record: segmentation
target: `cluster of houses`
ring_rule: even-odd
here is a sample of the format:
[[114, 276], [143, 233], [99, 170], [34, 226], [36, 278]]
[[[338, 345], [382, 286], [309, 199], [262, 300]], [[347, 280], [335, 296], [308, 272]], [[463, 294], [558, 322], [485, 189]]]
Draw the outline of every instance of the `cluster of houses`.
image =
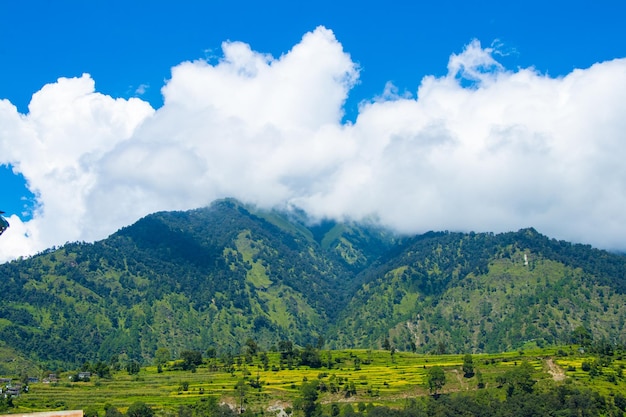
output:
[[[32, 383], [38, 383], [39, 379], [35, 377], [29, 377], [26, 385], [21, 382], [16, 382], [9, 378], [0, 377], [0, 398], [17, 398], [21, 393], [25, 393], [29, 390], [28, 386]], [[47, 384], [54, 383], [58, 383], [59, 379], [57, 375], [52, 373], [42, 379], [42, 383]], [[79, 372], [76, 376], [77, 379], [81, 381], [89, 381], [91, 376], [91, 372]], [[70, 377], [71, 380], [74, 377]]]
[[28, 389], [27, 385], [23, 387], [21, 383], [12, 382], [12, 380], [8, 378], [0, 378], [0, 392], [4, 398], [13, 398], [18, 397], [23, 390], [23, 388], [26, 393]]
[[70, 380], [87, 381], [89, 381], [91, 377], [91, 372], [80, 372], [75, 376], [69, 376]]
[[[26, 384], [24, 384], [21, 382], [16, 382], [9, 378], [0, 377], [0, 394], [4, 398], [13, 398], [17, 397], [22, 393], [28, 392], [29, 388], [29, 384], [35, 383], [39, 383], [39, 378], [33, 377], [29, 377]], [[59, 380], [56, 374], [50, 374], [41, 381], [44, 383], [54, 383], [59, 381]]]
[[47, 376], [49, 377], [43, 378], [42, 382], [46, 384], [59, 382], [59, 379], [56, 374], [52, 373]]

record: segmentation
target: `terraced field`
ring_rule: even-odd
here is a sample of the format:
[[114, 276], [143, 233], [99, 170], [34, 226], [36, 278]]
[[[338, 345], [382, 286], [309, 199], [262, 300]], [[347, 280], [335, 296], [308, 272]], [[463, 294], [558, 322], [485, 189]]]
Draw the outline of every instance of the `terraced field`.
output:
[[[532, 365], [539, 385], [555, 383], [555, 372], [581, 384], [598, 386], [605, 394], [612, 392], [626, 392], [626, 384], [620, 373], [626, 364], [620, 357], [601, 369], [602, 375], [593, 378], [583, 368], [583, 362], [592, 363], [596, 358], [585, 355], [572, 348], [567, 348], [567, 352], [550, 349], [472, 356], [477, 375], [467, 379], [462, 373], [463, 355], [418, 355], [413, 353], [363, 350], [321, 351], [320, 357], [327, 366], [329, 353], [331, 368], [289, 367], [281, 363], [279, 353], [269, 352], [269, 364], [264, 367], [256, 355], [252, 363], [245, 364], [242, 358], [235, 358], [235, 364], [228, 370], [218, 361], [201, 365], [194, 371], [174, 370], [173, 361], [160, 372], [153, 366], [143, 367], [137, 375], [130, 375], [125, 371], [114, 372], [110, 378], [92, 377], [89, 382], [72, 382], [69, 378], [74, 372], [60, 373], [59, 382], [47, 384], [41, 382], [31, 383], [27, 392], [14, 400], [16, 407], [9, 412], [19, 413], [65, 409], [96, 409], [102, 411], [108, 403], [124, 412], [133, 402], [142, 401], [158, 411], [174, 411], [181, 405], [195, 403], [205, 396], [216, 396], [223, 402], [236, 407], [242, 400], [248, 408], [259, 410], [278, 406], [287, 407], [299, 396], [300, 386], [306, 381], [320, 381], [320, 401], [326, 404], [336, 402], [372, 403], [379, 405], [401, 406], [409, 397], [428, 395], [427, 374], [429, 368], [439, 366], [445, 370], [446, 380], [443, 392], [477, 390], [480, 381], [485, 389], [498, 390], [497, 377], [524, 361]], [[239, 381], [245, 381], [244, 389], [235, 389]], [[615, 380], [606, 377], [615, 372]]]

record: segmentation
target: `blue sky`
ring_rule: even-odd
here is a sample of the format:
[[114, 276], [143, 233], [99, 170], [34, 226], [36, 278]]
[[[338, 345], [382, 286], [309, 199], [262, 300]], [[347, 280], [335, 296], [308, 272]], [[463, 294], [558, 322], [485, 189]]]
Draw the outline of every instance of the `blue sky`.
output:
[[[172, 76], [172, 68], [186, 61], [203, 60], [216, 67], [223, 58], [222, 42], [245, 42], [254, 53], [270, 55], [276, 60], [287, 55], [309, 33], [321, 26], [330, 30], [358, 73], [358, 81], [349, 83], [344, 100], [339, 99], [342, 116], [338, 127], [356, 123], [362, 105], [393, 94], [389, 102], [409, 97], [415, 101], [418, 89], [428, 77], [446, 77], [450, 56], [462, 54], [474, 39], [495, 60], [503, 71], [531, 70], [541, 79], [557, 80], [566, 77], [576, 69], [586, 69], [595, 64], [626, 57], [626, 27], [623, 23], [626, 7], [623, 1], [514, 2], [423, 2], [389, 1], [376, 3], [324, 1], [300, 3], [295, 2], [177, 1], [0, 1], [0, 99], [8, 100], [23, 115], [27, 115], [32, 95], [61, 77], [79, 78], [86, 72], [95, 83], [95, 92], [114, 99], [140, 98], [160, 114], [165, 114], [161, 89]], [[35, 217], [35, 207], [41, 211], [38, 217], [52, 216], [54, 203], [45, 202], [55, 186], [44, 181], [60, 172], [58, 166], [46, 173], [35, 173], [34, 161], [27, 162], [16, 151], [12, 158], [0, 156], [1, 209], [27, 223]], [[250, 202], [270, 205], [298, 201], [320, 216], [350, 217], [379, 216], [386, 204], [373, 204], [368, 213], [352, 212], [347, 202], [335, 205], [327, 200], [334, 192], [317, 192], [310, 194], [290, 194], [265, 202], [252, 195]], [[432, 217], [432, 228], [467, 229], [483, 228], [498, 231], [518, 226], [536, 226], [523, 222], [536, 220], [550, 225], [549, 216], [524, 217], [552, 206], [546, 190], [543, 204], [521, 201], [515, 207], [523, 218], [519, 221], [463, 221], [456, 218]], [[112, 228], [84, 235], [78, 231], [59, 237], [58, 243], [76, 239], [103, 238], [132, 217], [119, 216], [111, 221]], [[289, 173], [276, 174], [294, 190], [305, 189], [318, 180]], [[597, 228], [595, 223], [575, 234], [564, 233], [565, 226], [546, 231], [565, 238], [586, 242], [586, 230]], [[154, 203], [131, 215], [144, 214], [152, 208], [165, 209], [190, 208], [197, 200], [182, 205]], [[19, 136], [5, 129], [3, 150], [21, 148]], [[218, 184], [214, 181], [207, 193], [216, 198], [237, 187], [233, 184]], [[589, 238], [591, 242], [600, 246], [626, 248], [626, 242]], [[395, 219], [386, 222], [404, 231], [405, 222]], [[411, 232], [429, 229], [425, 224], [407, 226]], [[54, 242], [53, 238], [41, 238], [36, 249]], [[78, 214], [61, 210], [56, 215], [70, 218]], [[33, 230], [21, 232], [32, 237], [39, 233], [33, 222]], [[86, 151], [80, 156], [84, 162], [96, 151]], [[476, 81], [470, 75], [462, 86], [468, 87]], [[79, 230], [83, 217], [68, 228]], [[603, 209], [595, 207], [590, 212], [605, 216]], [[624, 183], [619, 177], [616, 186], [621, 194]], [[321, 199], [317, 204], [308, 198], [314, 195]], [[97, 184], [106, 184], [104, 177], [97, 177]], [[91, 172], [101, 172], [102, 166], [95, 166]], [[444, 131], [454, 125], [443, 122]], [[319, 208], [323, 201], [328, 210]], [[391, 82], [395, 88], [385, 90]], [[24, 244], [26, 253], [32, 247]]]
[[444, 74], [447, 57], [475, 38], [487, 45], [496, 40], [502, 43], [504, 52], [510, 53], [506, 60], [507, 66], [536, 67], [539, 71], [559, 75], [600, 62], [625, 55], [623, 15], [626, 5], [620, 1], [570, 1], [482, 2], [423, 2], [389, 1], [376, 3], [323, 1], [298, 3], [282, 1], [257, 2], [197, 1], [28, 1], [2, 2], [0, 6], [0, 55], [4, 76], [0, 86], [0, 97], [9, 99], [24, 113], [32, 94], [59, 77], [79, 76], [86, 71], [96, 79], [98, 91], [117, 97], [131, 97], [140, 85], [150, 85], [144, 97], [156, 106], [161, 105], [160, 88], [169, 75], [171, 67], [184, 60], [193, 60], [220, 53], [220, 45], [224, 40], [242, 41], [250, 44], [255, 50], [279, 56], [297, 43], [304, 33], [322, 24], [333, 31], [347, 52], [362, 66], [361, 84], [350, 93], [353, 102], [368, 98], [381, 91], [386, 81], [393, 81], [399, 88], [414, 91], [424, 74]]

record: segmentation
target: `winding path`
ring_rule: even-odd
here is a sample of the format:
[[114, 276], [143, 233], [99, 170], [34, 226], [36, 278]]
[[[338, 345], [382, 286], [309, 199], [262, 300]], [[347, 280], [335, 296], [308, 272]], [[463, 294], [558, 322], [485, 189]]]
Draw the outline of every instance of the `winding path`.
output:
[[555, 364], [552, 358], [548, 358], [545, 362], [548, 368], [548, 371], [552, 376], [555, 381], [560, 381], [564, 380], [566, 376], [564, 372], [559, 366]]

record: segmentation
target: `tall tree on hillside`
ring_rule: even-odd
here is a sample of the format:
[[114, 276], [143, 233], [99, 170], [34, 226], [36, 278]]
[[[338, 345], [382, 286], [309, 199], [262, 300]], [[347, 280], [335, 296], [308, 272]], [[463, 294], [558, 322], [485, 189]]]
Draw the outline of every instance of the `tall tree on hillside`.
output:
[[332, 355], [331, 350], [329, 350], [327, 351], [326, 360], [326, 366], [328, 369], [332, 369], [333, 364], [332, 363]]
[[105, 417], [123, 417], [123, 414], [115, 407], [107, 403], [104, 407], [105, 413]]
[[134, 375], [139, 373], [141, 368], [141, 367], [140, 363], [134, 360], [132, 360], [127, 363], [126, 368], [127, 371], [129, 375]]
[[446, 383], [445, 371], [439, 366], [435, 366], [428, 369], [427, 376], [427, 382], [429, 390], [433, 396], [438, 396], [440, 391]]
[[246, 401], [246, 394], [248, 390], [248, 385], [244, 379], [243, 378], [239, 380], [235, 386], [235, 390], [239, 403], [239, 410], [240, 414], [244, 412], [244, 405]]
[[142, 402], [136, 402], [131, 404], [127, 411], [126, 416], [129, 417], [154, 417], [154, 411], [148, 406]]
[[391, 345], [389, 340], [386, 336], [384, 340], [383, 339], [382, 348], [385, 350], [389, 350], [391, 349]]
[[593, 336], [590, 331], [581, 325], [577, 327], [572, 331], [571, 338], [572, 342], [582, 346], [586, 346], [590, 345], [593, 340]]
[[183, 366], [182, 364], [183, 369], [188, 370], [194, 370], [197, 366], [202, 364], [202, 353], [198, 351], [193, 351], [187, 350], [181, 352], [180, 357], [183, 361]]
[[517, 366], [507, 372], [503, 375], [497, 377], [496, 379], [500, 386], [506, 386], [507, 390], [507, 396], [510, 397], [519, 392], [532, 393], [536, 382], [532, 377], [534, 369], [530, 363], [526, 361], [523, 361], [520, 366]]
[[108, 365], [101, 361], [98, 361], [94, 366], [93, 371], [101, 378], [110, 378], [111, 376], [111, 371]]
[[308, 366], [312, 368], [318, 368], [322, 366], [322, 361], [320, 357], [319, 351], [311, 345], [307, 344], [305, 348], [300, 354], [300, 364], [303, 365]]
[[317, 349], [320, 350], [324, 347], [325, 340], [323, 336], [319, 335], [321, 336], [318, 336], [316, 346]]
[[245, 343], [245, 344], [247, 351], [246, 353], [253, 356], [257, 354], [258, 350], [258, 346], [256, 342], [251, 338], [248, 338]]
[[473, 359], [471, 354], [467, 354], [464, 356], [463, 367], [463, 371], [464, 375], [466, 378], [470, 378], [474, 376], [474, 370]]
[[281, 354], [281, 359], [286, 359], [292, 356], [293, 354], [293, 344], [291, 341], [287, 340], [281, 340], [278, 345], [278, 348]]
[[171, 358], [171, 354], [169, 350], [169, 349], [162, 347], [157, 349], [155, 353], [155, 357], [154, 361], [156, 365], [165, 365]]
[[318, 396], [318, 381], [314, 381], [312, 382], [304, 383], [301, 388], [300, 392], [301, 394], [294, 404], [295, 408], [299, 409], [303, 411], [305, 417], [312, 417], [321, 415], [321, 405], [317, 402]]
[[207, 349], [205, 353], [206, 357], [210, 359], [215, 359], [217, 356], [217, 351], [215, 347], [212, 346], [208, 348]]

